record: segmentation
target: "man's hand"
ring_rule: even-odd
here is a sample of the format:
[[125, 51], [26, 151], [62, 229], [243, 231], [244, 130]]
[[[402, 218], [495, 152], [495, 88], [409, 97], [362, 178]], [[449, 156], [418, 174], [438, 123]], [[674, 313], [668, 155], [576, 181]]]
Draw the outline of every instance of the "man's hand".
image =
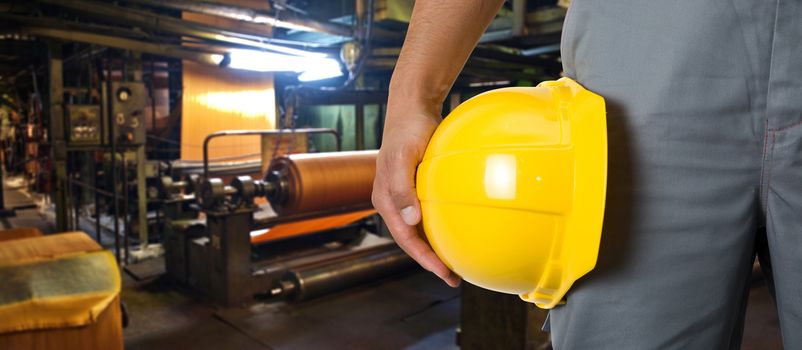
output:
[[382, 146], [377, 159], [377, 171], [372, 194], [373, 204], [385, 221], [395, 241], [424, 268], [434, 273], [451, 286], [458, 286], [460, 278], [447, 268], [418, 233], [417, 226], [421, 219], [421, 211], [415, 188], [415, 173], [430, 138], [441, 119], [441, 106], [453, 83], [472, 50], [502, 4], [504, 0], [416, 0], [407, 35], [391, 80]]
[[[404, 119], [400, 125], [386, 125], [382, 148], [377, 159], [377, 172], [372, 194], [373, 204], [383, 218], [399, 246], [425, 269], [434, 273], [452, 287], [458, 286], [460, 278], [447, 268], [418, 233], [417, 226], [421, 219], [421, 211], [415, 188], [415, 170], [421, 160], [429, 139], [442, 118], [438, 114], [419, 112], [406, 115], [392, 120]], [[388, 113], [404, 113], [399, 110], [388, 109]]]

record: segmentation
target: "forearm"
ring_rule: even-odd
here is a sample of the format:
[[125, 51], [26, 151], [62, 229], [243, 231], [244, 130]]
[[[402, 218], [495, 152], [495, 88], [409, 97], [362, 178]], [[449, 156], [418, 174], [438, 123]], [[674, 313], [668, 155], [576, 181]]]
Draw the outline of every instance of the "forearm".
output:
[[503, 0], [417, 0], [414, 9], [408, 32], [391, 81], [382, 145], [378, 157], [372, 199], [373, 204], [384, 219], [398, 245], [426, 269], [434, 273], [452, 286], [458, 286], [460, 278], [445, 265], [419, 235], [416, 226], [421, 220], [420, 204], [415, 193], [415, 172], [431, 136], [441, 119], [441, 108], [442, 102], [478, 40], [502, 4]]
[[441, 104], [479, 39], [496, 14], [504, 0], [418, 0], [415, 4], [406, 39], [397, 62], [390, 85], [389, 108], [395, 104], [436, 109], [427, 111], [439, 115]]

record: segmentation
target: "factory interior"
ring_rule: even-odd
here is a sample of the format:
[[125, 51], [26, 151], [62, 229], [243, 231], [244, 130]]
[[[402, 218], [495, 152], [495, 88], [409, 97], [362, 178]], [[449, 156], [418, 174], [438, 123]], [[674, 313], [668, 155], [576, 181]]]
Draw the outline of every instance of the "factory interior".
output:
[[[541, 329], [548, 313], [514, 296], [492, 292], [466, 283], [454, 289], [420, 267], [397, 246], [370, 199], [383, 126], [389, 82], [412, 12], [414, 0], [28, 0], [0, 1], [0, 139], [2, 162], [0, 207], [0, 349], [549, 349], [549, 334]], [[444, 115], [472, 96], [499, 87], [528, 86], [561, 77], [560, 36], [569, 0], [509, 0], [502, 7], [464, 67], [443, 106]], [[782, 345], [774, 302], [756, 261], [750, 288], [742, 349], [781, 349]]]

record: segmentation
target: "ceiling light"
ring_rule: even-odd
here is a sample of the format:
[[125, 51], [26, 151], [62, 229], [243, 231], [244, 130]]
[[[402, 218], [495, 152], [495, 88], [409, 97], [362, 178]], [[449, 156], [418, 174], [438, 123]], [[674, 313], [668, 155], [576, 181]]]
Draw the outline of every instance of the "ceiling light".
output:
[[291, 55], [269, 52], [250, 50], [233, 50], [225, 55], [219, 54], [214, 54], [210, 56], [214, 63], [228, 68], [265, 72], [292, 72], [299, 73], [298, 79], [301, 81], [310, 81], [337, 77], [343, 75], [342, 69], [340, 63], [335, 59], [323, 56], [310, 55], [302, 56]]

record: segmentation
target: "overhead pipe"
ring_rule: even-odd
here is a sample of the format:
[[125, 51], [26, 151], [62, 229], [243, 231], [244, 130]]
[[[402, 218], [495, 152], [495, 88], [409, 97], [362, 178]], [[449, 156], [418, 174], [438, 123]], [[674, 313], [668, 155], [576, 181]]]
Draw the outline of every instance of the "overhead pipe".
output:
[[126, 2], [142, 4], [155, 7], [192, 12], [226, 18], [258, 24], [264, 24], [281, 28], [291, 29], [315, 32], [346, 37], [353, 37], [353, 31], [350, 27], [343, 25], [323, 22], [297, 15], [291, 18], [281, 18], [270, 13], [249, 8], [198, 1], [168, 1], [168, 2], [152, 0], [126, 0]]
[[138, 51], [151, 54], [176, 58], [211, 64], [217, 64], [211, 60], [210, 52], [204, 52], [194, 51], [178, 45], [158, 44], [100, 34], [79, 31], [58, 29], [39, 27], [24, 27], [19, 30], [27, 34], [41, 37], [94, 44], [120, 49]]
[[228, 44], [260, 50], [266, 50], [286, 54], [303, 56], [309, 52], [272, 43], [270, 39], [262, 33], [247, 32], [241, 28], [232, 29], [214, 25], [203, 24], [157, 14], [150, 12], [131, 9], [95, 1], [75, 0], [70, 1], [50, 0], [35, 0], [39, 2], [68, 9], [99, 18], [107, 19], [111, 15], [116, 15], [114, 19], [122, 23], [152, 30]]
[[286, 135], [299, 134], [330, 134], [335, 138], [337, 151], [341, 151], [341, 141], [340, 134], [335, 129], [327, 128], [298, 128], [300, 129], [283, 130], [285, 129], [267, 130], [230, 130], [220, 131], [209, 134], [204, 138], [203, 145], [203, 174], [205, 179], [208, 178], [209, 166], [208, 146], [212, 139], [221, 137], [242, 136]]

